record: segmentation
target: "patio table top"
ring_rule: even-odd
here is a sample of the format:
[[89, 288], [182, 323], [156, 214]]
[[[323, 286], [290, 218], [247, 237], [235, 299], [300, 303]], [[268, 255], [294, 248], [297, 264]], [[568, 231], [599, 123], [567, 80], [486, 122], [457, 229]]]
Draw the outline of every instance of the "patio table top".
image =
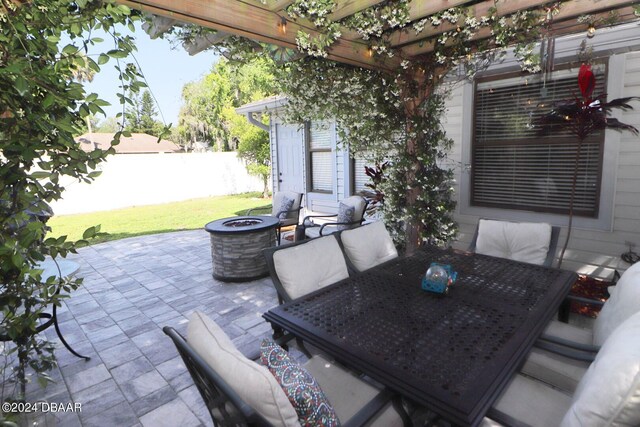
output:
[[[427, 247], [413, 256], [397, 259], [268, 311], [264, 316], [267, 320], [325, 351], [341, 362], [368, 375], [408, 398], [435, 411], [453, 423], [463, 425], [477, 425], [526, 356], [545, 326], [552, 318], [577, 277], [575, 273], [498, 258]], [[458, 273], [458, 279], [445, 296], [425, 292], [420, 288], [421, 279], [431, 262], [450, 264]]]

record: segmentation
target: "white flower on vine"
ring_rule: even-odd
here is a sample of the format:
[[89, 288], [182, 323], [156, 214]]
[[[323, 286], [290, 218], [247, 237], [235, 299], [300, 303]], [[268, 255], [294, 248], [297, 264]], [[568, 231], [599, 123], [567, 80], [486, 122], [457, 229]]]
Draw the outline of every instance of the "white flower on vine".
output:
[[22, 118], [25, 116], [25, 111], [21, 108], [19, 108], [16, 112], [19, 117]]

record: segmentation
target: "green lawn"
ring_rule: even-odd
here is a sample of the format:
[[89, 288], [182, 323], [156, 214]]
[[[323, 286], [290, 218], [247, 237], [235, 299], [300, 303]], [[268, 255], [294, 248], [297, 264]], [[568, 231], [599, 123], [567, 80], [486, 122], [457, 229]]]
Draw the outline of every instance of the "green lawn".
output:
[[158, 205], [143, 206], [85, 214], [65, 215], [57, 215], [50, 219], [48, 224], [53, 230], [47, 235], [55, 238], [66, 234], [71, 241], [81, 239], [84, 230], [92, 226], [101, 225], [101, 232], [109, 233], [92, 240], [92, 244], [113, 240], [142, 235], [203, 228], [206, 223], [216, 219], [243, 214], [250, 208], [270, 206], [270, 200], [262, 199], [260, 192], [237, 195], [215, 197], [191, 200]]

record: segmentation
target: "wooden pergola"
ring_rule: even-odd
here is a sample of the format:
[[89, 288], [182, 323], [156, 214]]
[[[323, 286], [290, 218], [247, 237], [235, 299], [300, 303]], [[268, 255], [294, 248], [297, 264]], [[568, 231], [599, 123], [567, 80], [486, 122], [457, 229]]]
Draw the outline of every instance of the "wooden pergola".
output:
[[[289, 48], [296, 48], [296, 35], [300, 29], [312, 35], [318, 33], [312, 23], [302, 20], [291, 20], [285, 9], [294, 2], [289, 0], [236, 0], [116, 0], [121, 3], [142, 11], [165, 18], [155, 31], [161, 32], [179, 23], [190, 23], [216, 30], [216, 36], [210, 35], [196, 45], [187, 48], [193, 53], [219, 42], [230, 35], [242, 36], [252, 40]], [[591, 22], [604, 23], [614, 12], [616, 24], [638, 19], [633, 6], [638, 1], [622, 0], [572, 0], [564, 1], [530, 0], [413, 0], [409, 4], [410, 20], [414, 23], [453, 7], [468, 7], [477, 17], [486, 16], [491, 8], [495, 8], [497, 16], [506, 17], [516, 12], [535, 8], [560, 6], [552, 19], [552, 35], [556, 36], [587, 31], [589, 24], [577, 18], [584, 15], [591, 15]], [[385, 31], [383, 37], [399, 54], [392, 58], [382, 55], [372, 55], [369, 41], [364, 40], [357, 32], [341, 27], [341, 37], [330, 48], [328, 58], [335, 61], [362, 67], [392, 70], [399, 66], [402, 59], [416, 60], [434, 50], [434, 37], [444, 32], [457, 29], [455, 24], [444, 22], [437, 27], [428, 26], [419, 34], [410, 29], [411, 23], [404, 28]], [[337, 22], [356, 13], [385, 2], [379, 0], [335, 0], [336, 6], [329, 18]], [[491, 38], [491, 31], [485, 27], [473, 36], [478, 39]]]

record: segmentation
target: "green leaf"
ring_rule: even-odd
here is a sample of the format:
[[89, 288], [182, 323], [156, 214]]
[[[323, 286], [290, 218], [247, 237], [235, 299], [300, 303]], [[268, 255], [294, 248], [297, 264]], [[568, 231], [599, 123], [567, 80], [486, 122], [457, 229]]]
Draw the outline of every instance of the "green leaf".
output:
[[25, 78], [21, 76], [17, 76], [15, 81], [14, 86], [18, 92], [21, 96], [25, 96], [28, 92], [29, 91], [28, 84]]
[[94, 237], [96, 233], [96, 230], [94, 226], [93, 226], [91, 227], [90, 227], [83, 232], [83, 239], [88, 239]]
[[98, 58], [98, 63], [99, 65], [103, 65], [107, 63], [108, 62], [110, 58], [108, 55], [104, 54], [100, 54]]
[[31, 172], [31, 177], [35, 179], [48, 179], [51, 175], [51, 173], [49, 172], [41, 171], [37, 171], [32, 173]]

